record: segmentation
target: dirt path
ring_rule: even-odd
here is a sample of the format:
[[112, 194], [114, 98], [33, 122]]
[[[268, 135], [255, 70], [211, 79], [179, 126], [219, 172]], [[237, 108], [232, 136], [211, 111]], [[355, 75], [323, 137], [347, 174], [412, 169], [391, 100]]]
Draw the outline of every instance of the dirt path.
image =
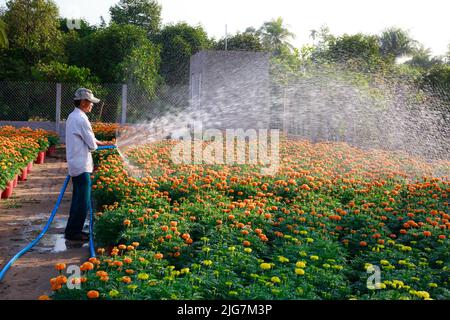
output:
[[[0, 269], [20, 250], [33, 240], [40, 233], [47, 221], [57, 200], [59, 193], [67, 174], [64, 148], [58, 148], [56, 154], [51, 157], [46, 157], [45, 163], [41, 165], [34, 164], [33, 168], [26, 182], [19, 182], [18, 187], [14, 189], [13, 198], [0, 200]], [[87, 259], [89, 254], [88, 243], [66, 242], [63, 235], [67, 220], [71, 198], [72, 183], [70, 182], [57, 214], [48, 232], [35, 247], [24, 255], [11, 267], [0, 285], [0, 300], [21, 299], [36, 299], [41, 295], [51, 293], [49, 280], [58, 274], [54, 267], [55, 263], [79, 264]]]

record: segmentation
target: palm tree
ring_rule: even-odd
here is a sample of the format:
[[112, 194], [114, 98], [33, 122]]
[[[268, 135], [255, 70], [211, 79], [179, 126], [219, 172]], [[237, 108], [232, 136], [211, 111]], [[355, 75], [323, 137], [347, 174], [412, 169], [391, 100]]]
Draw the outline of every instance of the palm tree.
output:
[[399, 57], [413, 53], [413, 51], [418, 41], [413, 40], [406, 31], [402, 30], [403, 29], [393, 27], [385, 30], [382, 34], [380, 38], [380, 47], [382, 55], [386, 57], [390, 57], [394, 59]]
[[1, 19], [0, 22], [0, 48], [7, 48], [8, 46], [8, 40], [6, 27], [6, 23], [4, 23]]
[[280, 54], [283, 48], [293, 49], [293, 46], [289, 43], [289, 39], [296, 36], [288, 30], [283, 24], [283, 19], [280, 17], [275, 20], [269, 22], [265, 22], [259, 30], [262, 40], [264, 46], [275, 54]]

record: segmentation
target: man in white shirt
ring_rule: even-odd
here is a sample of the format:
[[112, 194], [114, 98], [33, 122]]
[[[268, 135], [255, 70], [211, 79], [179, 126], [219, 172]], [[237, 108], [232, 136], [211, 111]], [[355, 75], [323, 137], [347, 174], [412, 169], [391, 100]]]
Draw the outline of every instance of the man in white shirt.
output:
[[91, 153], [96, 150], [98, 146], [108, 145], [111, 143], [98, 141], [95, 136], [88, 118], [86, 114], [92, 111], [93, 104], [101, 101], [93, 95], [91, 90], [83, 88], [79, 88], [75, 93], [74, 101], [75, 107], [74, 111], [68, 117], [66, 123], [66, 152], [69, 175], [72, 177], [73, 187], [72, 201], [70, 210], [70, 214], [65, 231], [65, 239], [72, 240], [87, 241], [89, 238], [89, 234], [82, 231], [89, 207], [90, 203], [90, 191], [91, 180], [90, 176], [93, 171], [93, 161]]

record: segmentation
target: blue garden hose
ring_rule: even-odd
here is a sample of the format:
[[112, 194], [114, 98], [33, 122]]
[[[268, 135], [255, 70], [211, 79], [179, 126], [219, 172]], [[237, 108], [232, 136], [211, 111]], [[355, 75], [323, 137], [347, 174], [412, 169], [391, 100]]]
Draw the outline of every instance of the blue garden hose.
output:
[[[14, 256], [5, 266], [0, 272], [0, 282], [1, 282], [9, 269], [15, 261], [37, 244], [44, 235], [48, 230], [58, 210], [66, 189], [68, 184], [70, 180], [70, 175], [68, 175], [65, 180], [57, 201], [49, 218], [44, 228], [41, 232], [36, 239], [35, 239], [29, 244]], [[93, 235], [93, 216], [92, 201], [92, 197], [91, 197], [89, 209], [90, 213], [90, 227], [89, 225], [90, 233], [90, 256], [95, 258], [95, 251]], [[101, 146], [96, 149], [98, 150], [113, 149], [117, 147], [113, 145], [109, 146]], [[91, 190], [91, 182], [89, 185], [89, 190]]]
[[56, 214], [62, 199], [65, 191], [70, 180], [70, 176], [67, 176], [65, 180], [57, 201], [55, 207], [54, 207], [50, 217], [41, 233], [39, 234], [37, 238], [15, 255], [5, 266], [1, 271], [0, 274], [0, 281], [2, 281], [6, 273], [13, 263], [36, 244], [38, 243], [41, 238], [42, 238], [49, 228]]

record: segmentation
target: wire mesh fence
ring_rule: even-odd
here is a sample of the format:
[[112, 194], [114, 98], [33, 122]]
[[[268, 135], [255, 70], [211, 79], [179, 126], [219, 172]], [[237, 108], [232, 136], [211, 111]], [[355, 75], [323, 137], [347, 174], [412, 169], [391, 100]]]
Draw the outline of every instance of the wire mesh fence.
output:
[[56, 84], [52, 83], [36, 82], [4, 82], [0, 82], [0, 120], [9, 121], [55, 121], [56, 91]]
[[[119, 123], [133, 123], [150, 120], [163, 114], [168, 111], [181, 110], [189, 105], [188, 97], [189, 87], [185, 85], [176, 87], [160, 86], [154, 94], [149, 94], [144, 88], [135, 84], [96, 84], [91, 89], [96, 97], [100, 99], [100, 103], [96, 104], [88, 116], [92, 122]], [[30, 82], [20, 82], [0, 81], [0, 121], [56, 122], [56, 123], [65, 121], [74, 108], [73, 96], [75, 91], [81, 86], [77, 84], [68, 83]]]

